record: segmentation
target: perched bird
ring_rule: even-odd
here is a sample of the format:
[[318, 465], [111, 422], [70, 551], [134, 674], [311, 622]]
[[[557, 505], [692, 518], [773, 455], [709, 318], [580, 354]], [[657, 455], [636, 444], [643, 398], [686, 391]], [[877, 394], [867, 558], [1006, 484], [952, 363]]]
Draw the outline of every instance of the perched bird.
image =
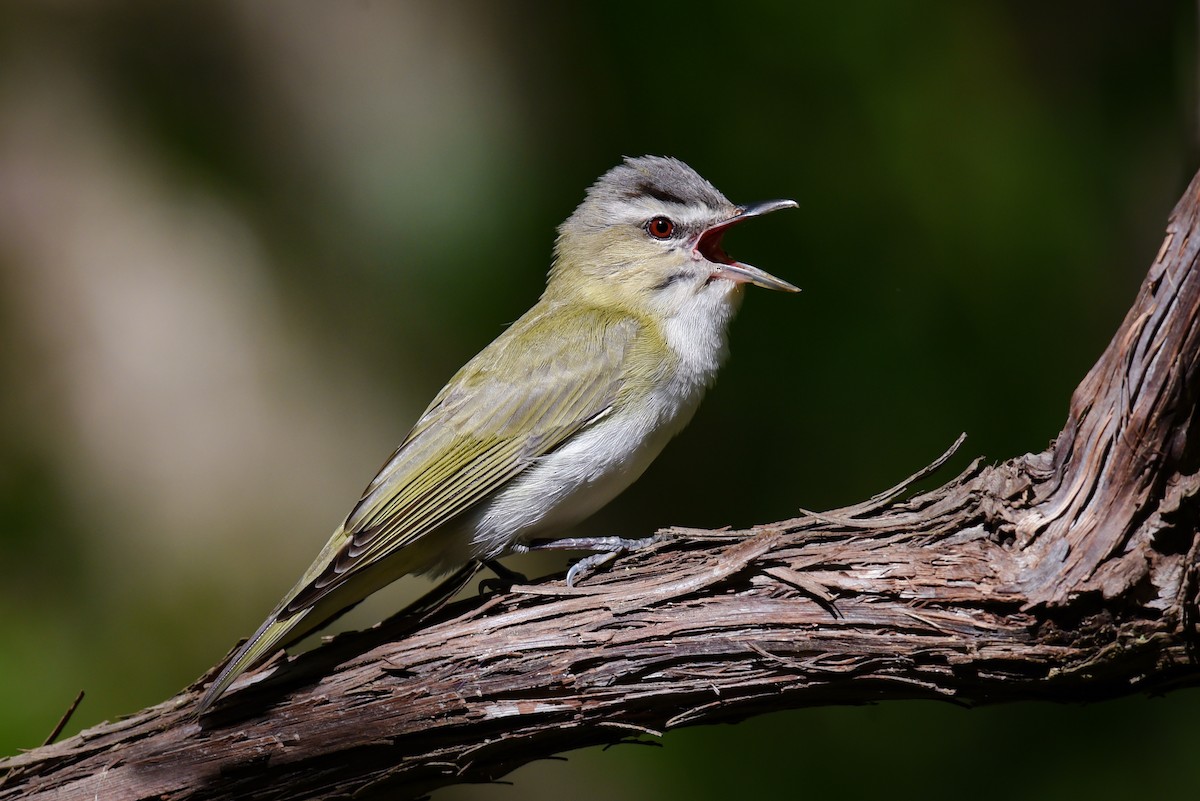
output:
[[[200, 702], [197, 715], [209, 707], [240, 674], [399, 577], [409, 574], [442, 575], [470, 563], [528, 550], [536, 537], [555, 536], [599, 509], [637, 479], [667, 443], [689, 421], [727, 353], [727, 327], [740, 302], [744, 283], [795, 293], [795, 286], [729, 257], [721, 247], [722, 236], [734, 223], [797, 204], [783, 199], [738, 207], [679, 159], [652, 156], [628, 159], [602, 176], [559, 230], [546, 288], [536, 305], [450, 378], [305, 573], [249, 640], [233, 653]], [[584, 550], [617, 551], [631, 543], [604, 537], [559, 541]]]

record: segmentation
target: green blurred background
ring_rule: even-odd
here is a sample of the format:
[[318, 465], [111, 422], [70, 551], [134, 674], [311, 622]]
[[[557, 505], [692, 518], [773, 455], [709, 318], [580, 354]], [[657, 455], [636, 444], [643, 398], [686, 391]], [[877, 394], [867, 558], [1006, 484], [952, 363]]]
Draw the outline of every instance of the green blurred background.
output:
[[[89, 692], [67, 733], [165, 699], [199, 675], [256, 624], [303, 569], [423, 406], [455, 369], [532, 303], [541, 289], [555, 229], [592, 181], [625, 154], [667, 153], [686, 160], [736, 201], [794, 196], [803, 208], [741, 229], [726, 242], [732, 253], [804, 287], [799, 297], [752, 290], [732, 334], [733, 359], [691, 426], [637, 485], [585, 528], [635, 536], [665, 525], [748, 525], [856, 501], [914, 472], [965, 430], [970, 437], [949, 471], [979, 454], [996, 461], [1045, 447], [1059, 429], [1070, 393], [1114, 332], [1158, 247], [1167, 214], [1196, 166], [1196, 17], [1191, 3], [932, 2], [641, 4], [299, 2], [174, 4], [146, 2], [4, 4], [0, 9], [0, 735], [0, 754], [39, 745], [80, 688]], [[741, 724], [670, 733], [663, 747], [589, 751], [517, 771], [514, 786], [452, 788], [435, 798], [711, 799], [784, 793], [857, 798], [1119, 798], [1193, 791], [1199, 693], [1077, 706], [1022, 704], [970, 711], [934, 702], [791, 711]], [[398, 595], [364, 607], [349, 623], [364, 626], [394, 610]]]

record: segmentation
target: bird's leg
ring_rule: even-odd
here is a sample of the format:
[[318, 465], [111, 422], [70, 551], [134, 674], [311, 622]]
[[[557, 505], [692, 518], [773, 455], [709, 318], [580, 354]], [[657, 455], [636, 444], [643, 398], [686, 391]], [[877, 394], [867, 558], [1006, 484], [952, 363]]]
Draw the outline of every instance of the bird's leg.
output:
[[627, 553], [656, 545], [670, 538], [667, 534], [657, 534], [648, 537], [635, 539], [612, 536], [602, 537], [581, 537], [535, 540], [528, 545], [528, 550], [580, 550], [596, 552], [579, 560], [569, 569], [566, 580], [568, 587], [572, 586], [581, 575], [608, 564]]
[[452, 598], [468, 584], [480, 567], [480, 562], [471, 562], [457, 570], [452, 575], [441, 582], [423, 596], [403, 610], [400, 614], [411, 617], [420, 622], [431, 616], [449, 603]]
[[522, 574], [508, 568], [495, 559], [487, 559], [482, 561], [483, 565], [495, 575], [495, 579], [486, 579], [480, 582], [480, 591], [489, 589], [506, 590], [517, 584], [526, 584], [529, 580]]

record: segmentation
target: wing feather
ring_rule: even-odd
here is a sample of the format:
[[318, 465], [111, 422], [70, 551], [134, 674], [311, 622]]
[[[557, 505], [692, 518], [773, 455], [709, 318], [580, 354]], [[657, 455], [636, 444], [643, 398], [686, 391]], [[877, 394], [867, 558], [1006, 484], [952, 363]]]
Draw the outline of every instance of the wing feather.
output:
[[354, 575], [383, 560], [469, 510], [610, 409], [620, 389], [626, 360], [641, 328], [636, 321], [589, 309], [572, 312], [576, 319], [560, 321], [590, 335], [585, 337], [530, 336], [530, 332], [547, 312], [534, 308], [453, 377], [369, 486], [339, 532], [341, 541], [328, 547], [285, 605], [285, 613], [295, 613], [316, 603]]

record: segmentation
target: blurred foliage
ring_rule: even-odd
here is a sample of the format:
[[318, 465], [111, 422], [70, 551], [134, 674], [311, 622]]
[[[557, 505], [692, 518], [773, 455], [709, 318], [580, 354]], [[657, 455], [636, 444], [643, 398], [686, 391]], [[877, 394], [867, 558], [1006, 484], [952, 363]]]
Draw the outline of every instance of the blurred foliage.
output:
[[[0, 8], [0, 456], [0, 753], [38, 745], [81, 686], [90, 692], [67, 733], [161, 700], [195, 678], [256, 624], [308, 561], [422, 406], [454, 369], [530, 305], [541, 288], [555, 229], [594, 179], [624, 154], [663, 153], [682, 157], [736, 201], [795, 196], [802, 211], [774, 216], [729, 237], [732, 252], [805, 288], [797, 297], [752, 292], [732, 335], [733, 359], [691, 427], [629, 492], [585, 526], [590, 532], [636, 534], [664, 525], [745, 525], [859, 500], [922, 467], [964, 430], [970, 437], [949, 471], [980, 454], [996, 461], [1043, 448], [1059, 429], [1070, 393], [1118, 325], [1157, 247], [1165, 219], [1195, 164], [1195, 13], [1190, 3], [702, 3], [685, 6], [450, 3], [161, 3], [143, 2], [8, 4]], [[929, 703], [788, 712], [734, 726], [670, 733], [663, 749], [621, 748], [518, 771], [516, 788], [457, 788], [438, 797], [719, 798], [801, 792], [854, 797], [1107, 798], [1190, 789], [1189, 765], [1196, 693], [1086, 706], [1023, 704], [969, 711]], [[389, 610], [385, 601], [355, 619], [364, 626]]]

